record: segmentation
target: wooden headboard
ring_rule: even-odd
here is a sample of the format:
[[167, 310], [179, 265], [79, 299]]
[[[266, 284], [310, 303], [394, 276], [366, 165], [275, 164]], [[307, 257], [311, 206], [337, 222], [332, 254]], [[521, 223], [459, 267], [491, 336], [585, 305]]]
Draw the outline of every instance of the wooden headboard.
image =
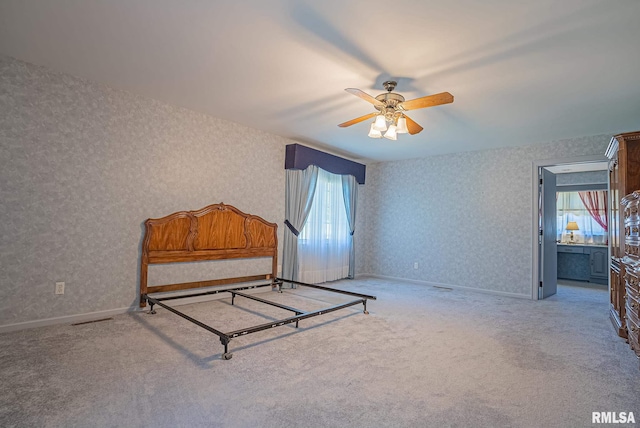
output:
[[[247, 214], [230, 205], [221, 203], [208, 206], [196, 211], [180, 211], [158, 219], [149, 219], [145, 221], [145, 234], [142, 247], [140, 283], [140, 307], [146, 306], [144, 295], [149, 293], [182, 290], [201, 287], [206, 287], [267, 279], [274, 280], [277, 276], [277, 224], [268, 222], [258, 216]], [[256, 257], [272, 257], [272, 269], [270, 273], [259, 275], [164, 285], [147, 287], [148, 265], [239, 258], [254, 258]]]

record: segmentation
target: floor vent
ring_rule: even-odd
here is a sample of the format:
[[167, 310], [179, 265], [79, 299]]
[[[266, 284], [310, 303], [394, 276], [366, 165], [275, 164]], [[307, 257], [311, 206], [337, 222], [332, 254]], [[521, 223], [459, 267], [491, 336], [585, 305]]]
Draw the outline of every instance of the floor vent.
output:
[[112, 320], [114, 319], [110, 317], [110, 318], [99, 319], [90, 321], [81, 322], [70, 324], [73, 326], [83, 325], [86, 324], [100, 322], [105, 321]]

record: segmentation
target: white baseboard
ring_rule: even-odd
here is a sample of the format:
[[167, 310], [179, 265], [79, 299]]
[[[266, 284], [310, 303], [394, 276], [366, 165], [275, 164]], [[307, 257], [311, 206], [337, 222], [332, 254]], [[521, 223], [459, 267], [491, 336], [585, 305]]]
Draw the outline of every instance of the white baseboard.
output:
[[360, 274], [355, 277], [361, 280], [368, 277], [401, 282], [438, 287], [457, 289], [501, 296], [524, 299], [531, 299], [531, 294], [522, 294], [505, 292], [485, 289], [464, 286], [438, 283], [427, 281], [393, 277], [373, 274]]
[[48, 326], [60, 324], [70, 324], [82, 322], [93, 321], [110, 317], [126, 313], [134, 310], [138, 308], [127, 307], [121, 308], [80, 314], [78, 314], [30, 321], [0, 326], [0, 333], [4, 333], [21, 330]]
[[[113, 309], [93, 312], [63, 316], [36, 320], [17, 323], [4, 325], [0, 325], [0, 334], [21, 330], [63, 324], [71, 324], [98, 320], [132, 312], [148, 310], [148, 306], [145, 308], [141, 308], [136, 306]], [[220, 293], [220, 294], [201, 296], [176, 300], [171, 303], [171, 306], [177, 306], [219, 299], [231, 296], [227, 294]], [[271, 291], [270, 287], [255, 288], [257, 289], [241, 290], [246, 294], [254, 294]], [[163, 310], [164, 309], [155, 307], [157, 309]]]

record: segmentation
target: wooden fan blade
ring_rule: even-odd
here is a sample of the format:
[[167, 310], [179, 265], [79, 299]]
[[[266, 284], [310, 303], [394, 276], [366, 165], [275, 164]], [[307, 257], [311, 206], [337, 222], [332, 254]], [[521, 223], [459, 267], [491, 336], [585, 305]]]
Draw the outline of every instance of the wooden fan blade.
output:
[[404, 115], [406, 122], [408, 132], [412, 135], [416, 134], [422, 131], [423, 129], [421, 126], [411, 119], [405, 115]]
[[374, 117], [380, 113], [374, 112], [376, 113], [371, 113], [346, 122], [342, 123], [337, 126], [341, 127], [347, 127], [352, 125], [366, 120]]
[[364, 100], [369, 102], [374, 105], [378, 106], [382, 106], [385, 104], [368, 94], [358, 89], [354, 88], [348, 88], [344, 90], [354, 95], [359, 97]]
[[410, 110], [423, 108], [435, 106], [450, 103], [452, 103], [454, 99], [452, 95], [447, 92], [437, 94], [423, 97], [407, 101], [400, 103], [400, 107], [405, 110]]

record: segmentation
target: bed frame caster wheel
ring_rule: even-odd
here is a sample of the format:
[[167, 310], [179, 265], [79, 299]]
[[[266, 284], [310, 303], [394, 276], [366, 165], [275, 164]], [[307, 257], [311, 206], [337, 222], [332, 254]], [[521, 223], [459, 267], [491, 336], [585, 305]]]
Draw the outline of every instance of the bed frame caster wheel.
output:
[[222, 359], [227, 360], [231, 359], [233, 355], [233, 353], [223, 353], [222, 355]]
[[156, 314], [156, 311], [154, 310], [150, 310], [149, 309], [148, 314]]
[[367, 315], [369, 314], [369, 311], [365, 310], [363, 313]]

